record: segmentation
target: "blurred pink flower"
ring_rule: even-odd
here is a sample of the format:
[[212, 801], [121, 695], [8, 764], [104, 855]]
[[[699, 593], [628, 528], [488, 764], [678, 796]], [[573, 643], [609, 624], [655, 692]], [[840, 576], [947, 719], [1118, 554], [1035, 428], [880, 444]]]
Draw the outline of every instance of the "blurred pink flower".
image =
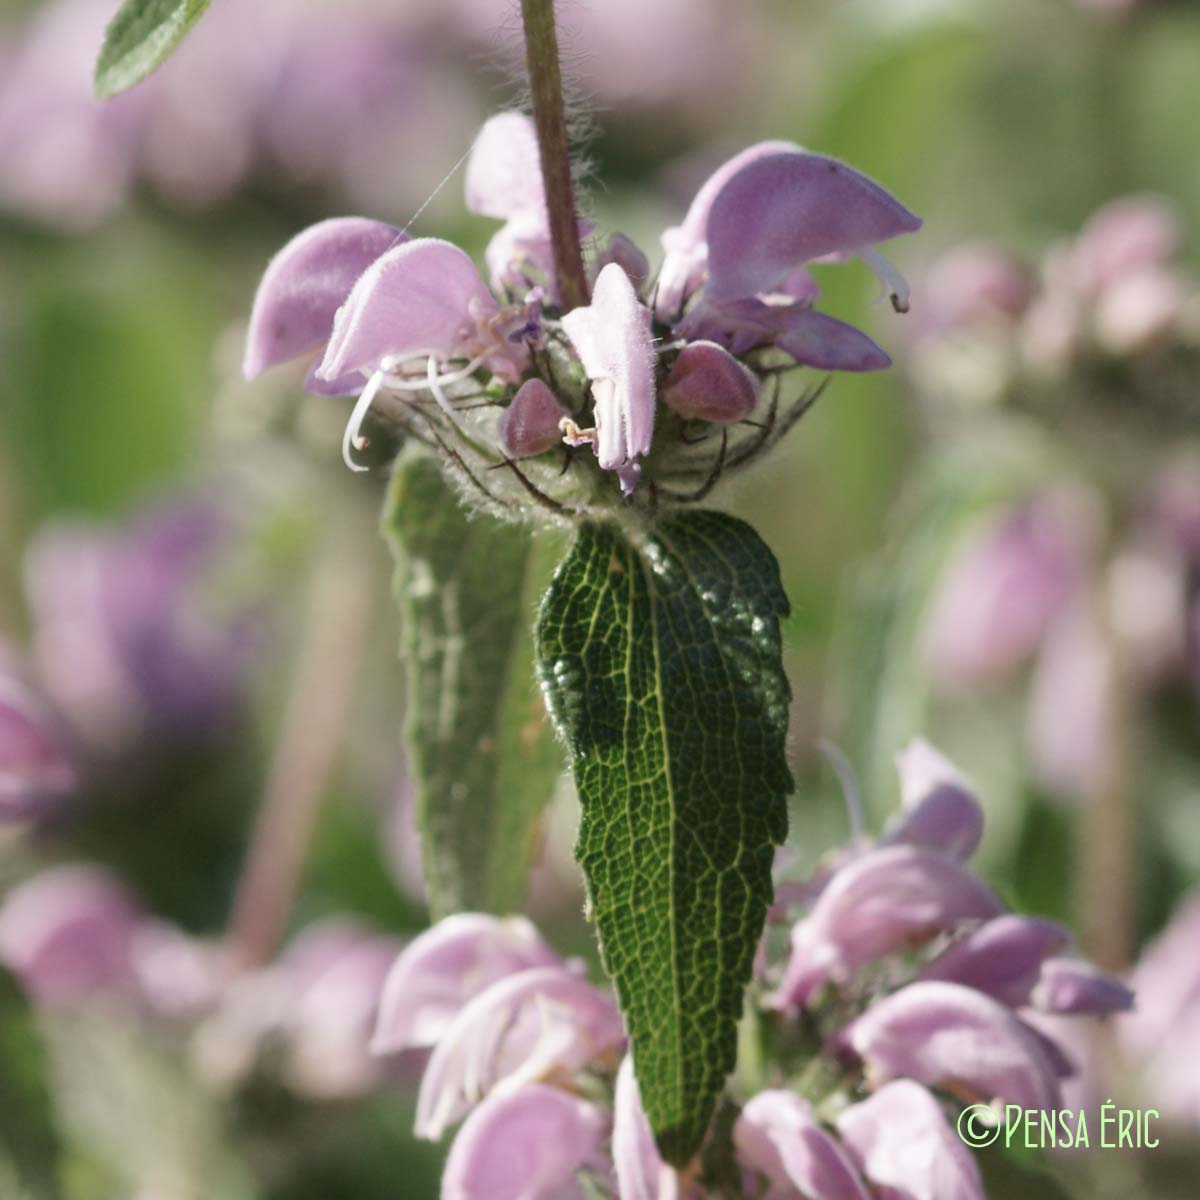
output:
[[934, 1097], [921, 1085], [904, 1079], [887, 1084], [868, 1099], [850, 1106], [837, 1118], [837, 1129], [863, 1175], [885, 1200], [986, 1200], [982, 1182], [970, 1151], [947, 1121]]

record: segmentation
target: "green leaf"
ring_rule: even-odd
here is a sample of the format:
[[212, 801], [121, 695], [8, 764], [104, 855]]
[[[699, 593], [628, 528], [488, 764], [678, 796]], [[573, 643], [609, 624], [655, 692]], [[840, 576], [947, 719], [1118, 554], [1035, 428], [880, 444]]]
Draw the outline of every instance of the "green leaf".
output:
[[554, 719], [568, 743], [583, 812], [576, 854], [584, 869], [602, 953], [629, 1030], [642, 1100], [663, 1157], [680, 1166], [692, 1158], [705, 1136], [718, 1094], [736, 1059], [736, 1025], [771, 893], [772, 848], [786, 837], [786, 795], [794, 787], [784, 754], [790, 689], [782, 669], [779, 618], [788, 611], [774, 556], [753, 530], [741, 521], [710, 511], [670, 517], [634, 541], [614, 525], [584, 525], [544, 600], [538, 626], [539, 667]]
[[127, 0], [107, 28], [95, 72], [94, 85], [99, 98], [108, 98], [137, 84], [161, 64], [175, 48], [209, 6], [211, 0]]
[[408, 735], [430, 908], [436, 918], [462, 909], [508, 913], [520, 907], [536, 842], [535, 827], [561, 773], [564, 762], [534, 677], [532, 629], [535, 604], [549, 574], [547, 552], [556, 548], [534, 538], [526, 527], [503, 523], [485, 514], [465, 514], [433, 458], [415, 449], [404, 453], [396, 465], [385, 513], [385, 527], [398, 557], [397, 592], [404, 614], [403, 653], [409, 675]]

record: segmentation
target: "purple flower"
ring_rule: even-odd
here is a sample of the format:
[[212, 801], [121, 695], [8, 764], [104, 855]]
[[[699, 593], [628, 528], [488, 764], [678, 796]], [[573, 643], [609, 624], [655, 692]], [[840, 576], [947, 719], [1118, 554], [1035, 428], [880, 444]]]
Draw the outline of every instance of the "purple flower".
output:
[[69, 757], [63, 732], [45, 705], [25, 682], [0, 648], [0, 823], [36, 818], [47, 812], [72, 791], [76, 783], [76, 774]]
[[697, 341], [687, 344], [680, 352], [663, 387], [662, 398], [667, 407], [684, 418], [724, 424], [740, 421], [752, 413], [758, 402], [759, 388], [757, 378], [724, 348], [713, 342]]
[[1066, 929], [1050, 920], [1019, 915], [1002, 915], [991, 920], [954, 942], [949, 949], [922, 969], [921, 980], [945, 980], [971, 987], [1010, 1007], [1017, 1008], [1030, 1003], [1030, 994], [1039, 980], [1047, 957], [1060, 951], [1068, 945], [1070, 937]]
[[165, 1018], [190, 1017], [211, 1002], [217, 980], [217, 963], [214, 954], [169, 924], [148, 916], [127, 889], [102, 868], [78, 864], [48, 869], [10, 890], [0, 909], [0, 961], [18, 978], [35, 1002], [55, 1008], [75, 1008], [100, 1001], [133, 1007], [144, 1014]]
[[966, 861], [978, 846], [983, 834], [983, 813], [966, 780], [955, 766], [926, 741], [917, 739], [896, 757], [901, 781], [902, 811], [898, 819], [889, 825], [884, 841], [918, 846], [941, 851], [961, 861]]
[[846, 984], [864, 966], [897, 951], [918, 944], [969, 921], [984, 921], [1000, 914], [1002, 906], [990, 890], [951, 856], [916, 846], [897, 845], [868, 850], [839, 869], [818, 897], [810, 914], [793, 927], [791, 957], [776, 1000], [784, 1008], [806, 1005], [825, 981]]
[[624, 1046], [624, 1029], [611, 997], [589, 984], [574, 971], [560, 967], [542, 967], [523, 971], [496, 982], [476, 996], [459, 1012], [433, 1051], [421, 1083], [415, 1128], [418, 1136], [436, 1140], [489, 1092], [507, 1094], [556, 1072], [570, 1073], [607, 1056], [614, 1060]]
[[1010, 673], [1029, 659], [1082, 583], [1087, 544], [1090, 539], [1090, 507], [1071, 494], [1052, 493], [994, 519], [959, 549], [939, 587], [926, 624], [926, 653], [932, 672], [945, 687], [957, 690], [973, 689]]
[[1086, 962], [1070, 958], [1054, 957], [1044, 962], [1030, 998], [1032, 1006], [1044, 1012], [1074, 1015], [1105, 1015], [1130, 1009], [1134, 1002], [1134, 992], [1118, 979]]
[[767, 1179], [768, 1188], [765, 1193], [746, 1191], [768, 1200], [786, 1200], [799, 1194], [812, 1200], [868, 1200], [868, 1193], [847, 1153], [838, 1142], [817, 1123], [807, 1102], [791, 1092], [767, 1090], [754, 1096], [745, 1106], [735, 1126], [733, 1137], [739, 1165]]
[[532, 968], [558, 968], [566, 965], [543, 941], [530, 922], [523, 917], [499, 918], [481, 914], [465, 913], [447, 917], [412, 941], [394, 962], [385, 982], [373, 1044], [376, 1053], [388, 1053], [409, 1048], [429, 1048], [442, 1039], [464, 1006], [493, 983]]
[[666, 253], [657, 311], [669, 320], [692, 295], [696, 296], [675, 329], [688, 340], [712, 340], [739, 355], [757, 346], [775, 345], [800, 363], [828, 370], [872, 371], [889, 365], [888, 356], [861, 332], [812, 309], [816, 288], [804, 268], [808, 263], [833, 256], [858, 255], [882, 276], [898, 311], [908, 309], [908, 288], [899, 274], [874, 248], [875, 244], [918, 229], [921, 222], [878, 185], [838, 161], [775, 142], [747, 149], [716, 172], [698, 194], [683, 224], [665, 238]]
[[299, 1094], [318, 1099], [341, 1099], [363, 1095], [381, 1082], [389, 1065], [374, 1054], [369, 1040], [376, 1021], [383, 982], [401, 945], [397, 940], [348, 918], [330, 918], [303, 929], [273, 963], [227, 980], [219, 1001], [197, 1030], [193, 1043], [194, 1063], [205, 1077], [225, 1088], [241, 1083], [268, 1062], [279, 1080]]
[[639, 457], [649, 452], [654, 428], [655, 410], [654, 353], [650, 332], [650, 314], [639, 301], [631, 281], [619, 265], [611, 262], [598, 274], [591, 302], [564, 315], [563, 324], [591, 382], [595, 404], [595, 430], [576, 435], [576, 441], [585, 438], [593, 443], [600, 467], [617, 472], [625, 495], [631, 494], [640, 475]]
[[539, 283], [547, 287], [551, 295], [556, 295], [554, 268], [537, 139], [532, 121], [522, 113], [509, 111], [495, 115], [484, 124], [476, 138], [467, 163], [465, 187], [468, 210], [506, 222], [490, 241], [484, 254], [495, 289], [527, 289]]
[[1002, 1005], [972, 988], [950, 982], [916, 982], [876, 1002], [850, 1026], [845, 1035], [850, 1045], [865, 1062], [870, 1078], [879, 1083], [906, 1077], [955, 1092], [971, 1101], [990, 1103], [999, 1099], [1031, 1109], [1054, 1110], [1060, 1103], [1058, 1062], [1047, 1052], [1038, 1036]]
[[391, 247], [407, 240], [407, 235], [385, 223], [357, 217], [326, 219], [300, 233], [279, 251], [268, 265], [255, 296], [247, 334], [243, 373], [250, 380], [270, 367], [325, 346], [332, 333], [335, 315], [364, 271]]
[[202, 586], [231, 542], [232, 528], [213, 505], [203, 502], [180, 502], [152, 510], [122, 530], [63, 525], [46, 528], [31, 545], [26, 562], [26, 585], [34, 621], [33, 660], [45, 690], [90, 751], [105, 757], [130, 749], [152, 733], [200, 741], [225, 725], [242, 701], [246, 673], [257, 638], [258, 621], [252, 611], [221, 612], [204, 597]]
[[576, 1179], [578, 1171], [589, 1167], [603, 1177], [608, 1171], [603, 1149], [607, 1120], [596, 1106], [556, 1088], [531, 1083], [510, 1094], [489, 1096], [470, 1114], [452, 1143], [443, 1177], [441, 1195], [444, 1200], [585, 1200], [589, 1194]]
[[986, 1200], [982, 1182], [971, 1153], [945, 1118], [938, 1104], [926, 1089], [909, 1080], [890, 1082], [869, 1098], [846, 1109], [837, 1119], [837, 1128], [859, 1169], [875, 1188], [880, 1200]]

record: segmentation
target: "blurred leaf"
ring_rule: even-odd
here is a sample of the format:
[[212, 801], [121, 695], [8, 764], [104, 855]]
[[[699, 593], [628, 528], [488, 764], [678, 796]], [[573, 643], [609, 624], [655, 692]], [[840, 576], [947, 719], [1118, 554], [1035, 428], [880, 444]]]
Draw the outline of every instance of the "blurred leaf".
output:
[[790, 691], [782, 668], [779, 619], [788, 610], [774, 555], [746, 523], [712, 511], [670, 516], [635, 545], [614, 525], [584, 525], [544, 600], [538, 624], [539, 669], [556, 723], [567, 740], [583, 811], [576, 853], [587, 877], [603, 957], [629, 1030], [642, 1100], [664, 1158], [686, 1164], [699, 1148], [737, 1049], [736, 1027], [772, 890], [773, 848], [787, 836], [786, 796], [793, 786], [784, 752]]
[[540, 547], [526, 527], [503, 523], [483, 513], [467, 515], [431, 456], [415, 450], [400, 456], [385, 507], [384, 528], [397, 552], [397, 594], [404, 613], [403, 655], [409, 675], [408, 733], [429, 900], [434, 918], [463, 909], [504, 913], [519, 909], [536, 848], [535, 825], [562, 771], [562, 751], [555, 741], [532, 671], [533, 606], [547, 575]]
[[164, 61], [208, 8], [211, 0], [127, 0], [107, 28], [95, 71], [95, 90], [100, 99], [108, 98], [137, 84]]
[[0, 1195], [7, 1196], [6, 1186], [23, 1188], [15, 1195], [50, 1200], [54, 1197], [59, 1145], [53, 1119], [53, 1102], [48, 1060], [34, 1014], [12, 976], [0, 970]]

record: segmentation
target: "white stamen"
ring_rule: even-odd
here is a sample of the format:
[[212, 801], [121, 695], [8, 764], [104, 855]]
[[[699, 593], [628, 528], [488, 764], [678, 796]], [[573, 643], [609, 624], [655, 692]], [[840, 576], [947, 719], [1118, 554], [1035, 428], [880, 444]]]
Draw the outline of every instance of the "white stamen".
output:
[[896, 312], [905, 313], [909, 310], [910, 288], [905, 278], [895, 266], [877, 250], [871, 246], [858, 251], [859, 258], [877, 275], [884, 287]]
[[844, 802], [846, 804], [852, 840], [857, 841], [863, 837], [865, 826], [863, 808], [856, 777], [852, 766], [841, 749], [828, 739], [821, 739], [816, 745], [837, 776], [842, 789]]
[[342, 455], [347, 468], [357, 473], [364, 473], [370, 468], [354, 463], [351, 453], [351, 448], [364, 449], [368, 442], [361, 434], [361, 426], [385, 378], [386, 370], [382, 366], [372, 374], [357, 401], [345, 428], [342, 445]]

